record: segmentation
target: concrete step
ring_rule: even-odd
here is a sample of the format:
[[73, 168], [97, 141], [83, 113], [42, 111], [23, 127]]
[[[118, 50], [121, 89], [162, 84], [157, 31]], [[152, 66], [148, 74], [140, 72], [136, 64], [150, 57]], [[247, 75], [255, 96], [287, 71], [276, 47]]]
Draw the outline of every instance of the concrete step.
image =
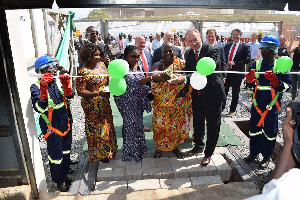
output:
[[259, 190], [256, 185], [252, 182], [233, 182], [226, 184], [211, 184], [197, 185], [190, 187], [181, 187], [177, 189], [167, 189], [161, 188], [153, 190], [154, 189], [142, 190], [125, 190], [120, 188], [115, 190], [107, 191], [109, 190], [104, 191], [96, 190], [84, 195], [77, 194], [79, 195], [75, 196], [70, 193], [40, 193], [40, 200], [75, 200], [73, 199], [82, 200], [145, 200], [164, 200], [168, 199], [173, 200], [193, 200], [197, 199], [202, 200], [202, 199], [217, 200], [223, 199], [224, 200], [236, 200], [245, 199], [252, 196], [259, 194]]
[[179, 159], [175, 157], [164, 157], [157, 159], [149, 158], [145, 158], [140, 162], [131, 161], [129, 162], [125, 162], [120, 159], [115, 159], [108, 163], [99, 163], [96, 181], [126, 181], [135, 180], [158, 179], [170, 179], [187, 178], [205, 176], [213, 176], [220, 175], [222, 182], [229, 181], [232, 171], [230, 167], [225, 160], [221, 154], [216, 154], [212, 156], [212, 162], [207, 166], [201, 166], [200, 163], [204, 156], [202, 155], [187, 157], [183, 159]]
[[219, 184], [223, 184], [223, 183], [220, 176], [216, 175], [217, 176], [209, 176], [195, 177], [187, 178], [165, 179], [153, 179], [139, 180], [117, 181], [104, 181], [96, 182], [95, 191], [97, 191], [101, 193], [113, 193], [117, 191], [126, 190], [131, 191], [146, 190], [169, 189], [176, 189], [185, 187], [186, 188], [194, 186], [204, 185]]

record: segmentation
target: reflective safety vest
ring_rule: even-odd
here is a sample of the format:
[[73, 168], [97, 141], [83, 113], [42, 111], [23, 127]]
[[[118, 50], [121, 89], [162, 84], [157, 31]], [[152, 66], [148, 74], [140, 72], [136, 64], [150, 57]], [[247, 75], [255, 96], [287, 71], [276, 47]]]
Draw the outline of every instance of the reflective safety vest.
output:
[[[271, 110], [274, 104], [276, 105], [278, 111], [280, 108], [280, 106], [277, 100], [279, 95], [279, 92], [275, 93], [275, 92], [274, 88], [270, 85], [271, 86], [261, 86], [258, 84], [258, 80], [259, 74], [255, 74], [256, 79], [255, 80], [256, 85], [254, 91], [252, 101], [254, 106], [256, 110], [260, 115], [261, 117], [259, 121], [256, 126], [261, 127], [259, 126], [264, 126], [264, 120], [269, 110]], [[258, 107], [258, 106], [255, 96], [256, 98], [256, 94], [257, 90], [271, 90], [272, 101], [267, 106], [265, 111], [263, 113]], [[256, 72], [259, 72], [260, 70], [262, 61], [261, 60], [257, 60], [256, 63]], [[276, 59], [274, 62], [273, 72], [276, 73], [277, 73], [276, 63]]]
[[[64, 94], [61, 88], [59, 87], [58, 86], [59, 91], [62, 96], [62, 100], [64, 101], [58, 104], [55, 104], [48, 92], [48, 106], [46, 109], [42, 109], [38, 104], [38, 102], [36, 102], [36, 107], [39, 112], [46, 123], [48, 128], [47, 131], [47, 132], [44, 136], [45, 139], [47, 139], [52, 132], [53, 132], [61, 136], [65, 136], [70, 130], [70, 121], [68, 118], [68, 128], [65, 132], [61, 132], [61, 131], [57, 129], [52, 126], [52, 122], [53, 110], [58, 109], [59, 109], [65, 106], [67, 109], [67, 102], [66, 102]], [[38, 80], [35, 84], [39, 89], [40, 87], [40, 80]], [[45, 115], [47, 114], [44, 114], [47, 110], [48, 112], [48, 116]]]

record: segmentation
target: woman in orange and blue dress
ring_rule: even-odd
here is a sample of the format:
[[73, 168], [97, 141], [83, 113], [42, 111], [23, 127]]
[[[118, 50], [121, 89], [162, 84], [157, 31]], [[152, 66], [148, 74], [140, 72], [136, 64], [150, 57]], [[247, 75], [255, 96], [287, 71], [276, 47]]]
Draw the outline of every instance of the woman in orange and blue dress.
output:
[[112, 112], [109, 100], [110, 93], [102, 90], [108, 85], [109, 80], [108, 73], [104, 63], [100, 62], [101, 56], [104, 56], [103, 50], [95, 44], [89, 43], [84, 46], [80, 51], [79, 57], [84, 66], [79, 70], [78, 75], [79, 77], [76, 83], [77, 94], [82, 97], [81, 104], [85, 114], [85, 121], [86, 137], [88, 145], [88, 151], [91, 164], [92, 163], [97, 160], [107, 163], [114, 157], [117, 151], [117, 144], [115, 131], [113, 123], [113, 119]]
[[[165, 42], [162, 46], [162, 53], [163, 59], [153, 65], [153, 71], [159, 71], [153, 74], [153, 76], [160, 76], [163, 80], [155, 83], [151, 91], [154, 96], [153, 105], [153, 136], [155, 144], [155, 150], [154, 158], [160, 158], [162, 155], [162, 151], [171, 151], [179, 158], [184, 158], [184, 154], [179, 150], [178, 145], [187, 140], [189, 136], [189, 122], [191, 106], [190, 96], [188, 95], [180, 97], [179, 92], [184, 88], [185, 84], [181, 82], [177, 84], [170, 84], [168, 80], [176, 78], [177, 74], [173, 70], [182, 70], [185, 66], [183, 62], [178, 58], [174, 56], [174, 45], [169, 42]], [[163, 71], [165, 72], [158, 72]]]

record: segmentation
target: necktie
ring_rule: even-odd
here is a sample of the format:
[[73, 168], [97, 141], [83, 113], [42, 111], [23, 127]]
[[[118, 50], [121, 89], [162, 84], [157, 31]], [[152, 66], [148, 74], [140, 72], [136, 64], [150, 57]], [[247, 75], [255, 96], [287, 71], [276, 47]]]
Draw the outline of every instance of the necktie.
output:
[[198, 60], [198, 50], [196, 50], [195, 53], [195, 58], [197, 62]]
[[[140, 54], [143, 66], [143, 68], [145, 72], [149, 72], [147, 62], [144, 54], [142, 50], [140, 53]], [[148, 73], [146, 73], [146, 78], [148, 75]]]
[[233, 44], [233, 46], [230, 53], [229, 60], [227, 61], [232, 61], [233, 54], [235, 50], [236, 44]]

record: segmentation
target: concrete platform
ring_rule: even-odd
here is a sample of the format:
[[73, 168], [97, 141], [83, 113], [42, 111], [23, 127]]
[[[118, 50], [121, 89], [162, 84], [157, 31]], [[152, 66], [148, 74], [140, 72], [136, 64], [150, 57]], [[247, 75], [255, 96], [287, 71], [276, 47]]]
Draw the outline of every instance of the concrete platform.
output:
[[119, 159], [111, 160], [111, 163], [99, 163], [96, 181], [124, 181], [135, 180], [158, 179], [166, 179], [187, 178], [205, 176], [211, 176], [220, 175], [222, 182], [229, 181], [231, 174], [232, 170], [225, 160], [221, 154], [216, 154], [212, 156], [211, 163], [205, 167], [200, 165], [202, 158], [203, 160], [204, 155], [193, 156], [191, 157], [187, 157], [183, 159], [179, 159], [175, 157], [163, 157], [158, 159], [148, 158], [143, 159], [141, 162], [129, 161], [131, 162], [126, 162]]
[[211, 184], [201, 185], [190, 187], [182, 187], [178, 189], [162, 189], [162, 188], [154, 190], [123, 190], [123, 189], [111, 191], [111, 192], [106, 191], [106, 192], [96, 190], [87, 194], [80, 196], [81, 195], [74, 196], [70, 193], [54, 193], [40, 194], [40, 200], [75, 200], [99, 200], [97, 199], [106, 200], [164, 200], [168, 199], [173, 200], [193, 200], [197, 199], [224, 200], [236, 200], [245, 199], [252, 196], [259, 194], [259, 190], [255, 184], [250, 182], [233, 182], [226, 184]]

